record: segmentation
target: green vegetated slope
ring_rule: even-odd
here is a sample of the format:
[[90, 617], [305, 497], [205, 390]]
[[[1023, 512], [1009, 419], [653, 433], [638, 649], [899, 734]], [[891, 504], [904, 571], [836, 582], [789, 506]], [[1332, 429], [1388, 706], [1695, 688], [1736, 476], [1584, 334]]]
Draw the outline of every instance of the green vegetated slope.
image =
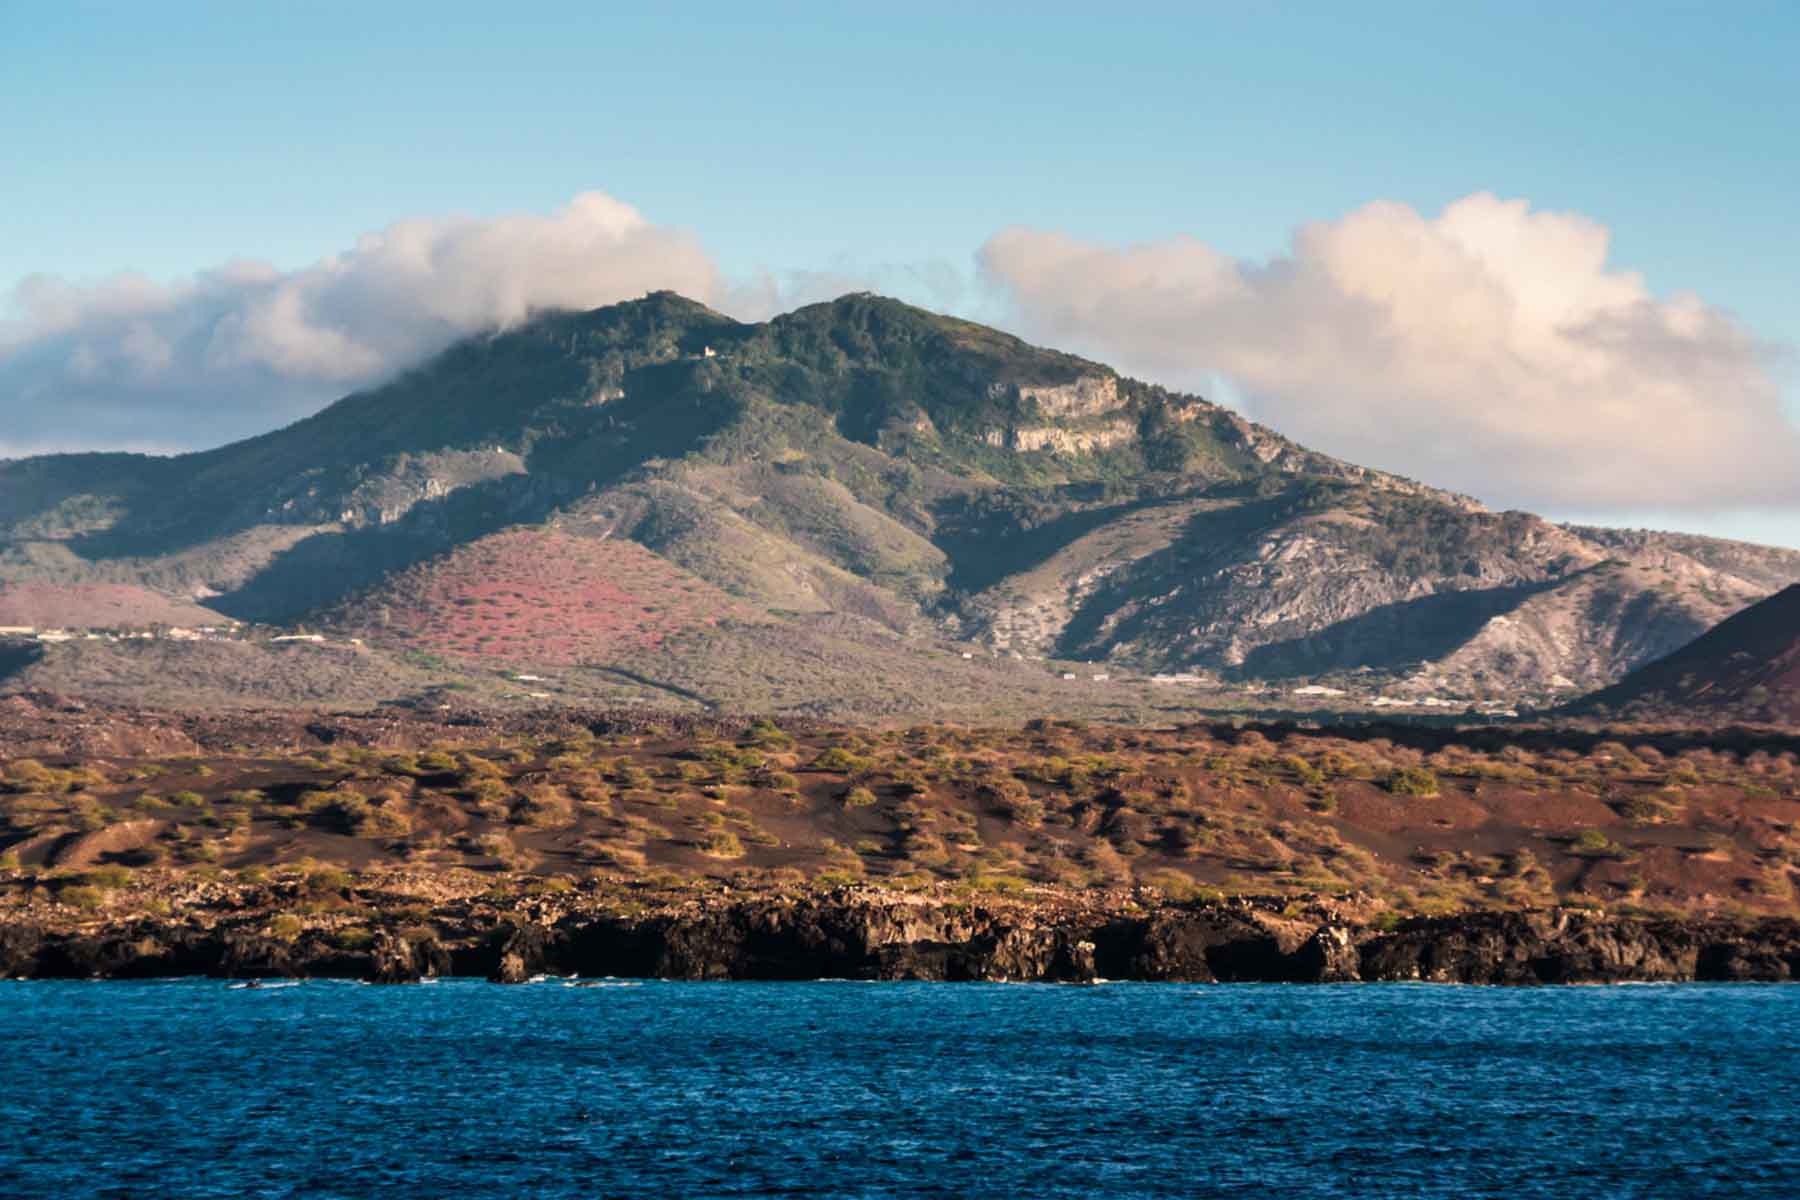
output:
[[[512, 331], [469, 339], [401, 377], [264, 437], [185, 457], [63, 456], [0, 465], [0, 585], [144, 587], [252, 623], [315, 622], [384, 650], [405, 648], [391, 615], [404, 609], [408, 630], [459, 631], [435, 651], [530, 661], [533, 642], [577, 645], [539, 657], [706, 687], [707, 670], [666, 678], [681, 638], [708, 642], [708, 670], [752, 678], [772, 649], [820, 638], [887, 671], [895, 644], [1109, 664], [1129, 672], [1202, 672], [1230, 682], [1323, 680], [1369, 694], [1546, 698], [1605, 683], [1683, 644], [1725, 616], [1800, 578], [1800, 554], [1698, 538], [1560, 527], [1316, 454], [1207, 401], [1124, 378], [1104, 366], [876, 296], [856, 295], [748, 325], [669, 293], [589, 312], [545, 314]], [[542, 560], [535, 584], [514, 570], [507, 630], [472, 628], [470, 583], [433, 591], [431, 571], [453, 579], [484, 540], [503, 534], [513, 556]], [[566, 560], [588, 589], [584, 622], [638, 631], [614, 638], [552, 637], [525, 617], [558, 612], [570, 589], [550, 564]], [[677, 619], [606, 574], [613, 563], [634, 580], [688, 578]], [[819, 694], [781, 693], [790, 707], [829, 702]], [[602, 592], [637, 614], [603, 614]]]

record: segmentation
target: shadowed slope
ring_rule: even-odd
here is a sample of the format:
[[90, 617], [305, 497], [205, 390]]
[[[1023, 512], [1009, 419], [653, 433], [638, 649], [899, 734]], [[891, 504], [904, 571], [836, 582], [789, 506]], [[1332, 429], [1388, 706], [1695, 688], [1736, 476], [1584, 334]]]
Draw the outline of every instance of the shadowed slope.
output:
[[1631, 673], [1618, 684], [1584, 699], [1572, 708], [1576, 712], [1626, 715], [1649, 720], [1706, 716], [1714, 719], [1791, 723], [1800, 722], [1800, 585], [1795, 585], [1731, 617], [1677, 651]]

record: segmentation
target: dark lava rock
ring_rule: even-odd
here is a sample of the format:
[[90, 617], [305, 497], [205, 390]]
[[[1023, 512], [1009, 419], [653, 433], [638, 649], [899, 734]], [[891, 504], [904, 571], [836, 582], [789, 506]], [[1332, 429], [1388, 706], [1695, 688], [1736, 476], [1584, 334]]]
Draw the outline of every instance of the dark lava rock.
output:
[[543, 926], [528, 923], [502, 925], [495, 930], [490, 940], [496, 951], [494, 961], [487, 974], [489, 981], [503, 983], [522, 983], [550, 969], [550, 934]]
[[435, 939], [410, 939], [384, 930], [377, 935], [370, 952], [371, 966], [367, 978], [370, 983], [411, 983], [443, 974], [450, 969], [450, 956]]
[[367, 946], [349, 950], [323, 929], [288, 940], [266, 934], [266, 911], [208, 927], [188, 916], [56, 929], [24, 917], [0, 921], [0, 977], [327, 976], [402, 983], [452, 973], [517, 984], [543, 973], [703, 979], [859, 979], [1084, 982], [1099, 979], [1311, 982], [1401, 980], [1510, 984], [1680, 980], [1800, 980], [1800, 925], [1791, 920], [1635, 919], [1561, 910], [1413, 918], [1388, 931], [1346, 924], [1332, 912], [1247, 903], [1138, 905], [1104, 900], [968, 901], [893, 893], [847, 892], [826, 896], [716, 897], [643, 913], [571, 912], [550, 924], [522, 914], [433, 914], [432, 933], [377, 925]]
[[1734, 925], [1698, 920], [1638, 920], [1552, 910], [1546, 912], [1465, 914], [1409, 921], [1392, 932], [1371, 938], [1361, 947], [1362, 978], [1501, 984], [1572, 983], [1754, 978], [1783, 980], [1800, 977], [1800, 941], [1793, 921], [1771, 920]]

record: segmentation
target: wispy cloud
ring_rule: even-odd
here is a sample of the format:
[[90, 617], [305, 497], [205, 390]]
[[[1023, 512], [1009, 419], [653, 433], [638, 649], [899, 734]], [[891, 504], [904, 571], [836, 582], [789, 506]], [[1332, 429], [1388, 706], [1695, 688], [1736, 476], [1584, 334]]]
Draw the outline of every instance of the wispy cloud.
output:
[[1654, 296], [1639, 275], [1609, 266], [1609, 230], [1580, 214], [1535, 211], [1525, 202], [1475, 193], [1428, 217], [1400, 204], [1380, 203], [1298, 230], [1287, 253], [1258, 264], [1235, 261], [1193, 237], [1114, 248], [1044, 231], [1012, 228], [993, 237], [979, 253], [983, 272], [1011, 301], [1024, 331], [1041, 340], [1078, 347], [1150, 376], [1194, 380], [1216, 373], [1242, 389], [1260, 419], [1317, 448], [1508, 504], [1610, 511], [1654, 507], [1699, 510], [1793, 501], [1800, 493], [1794, 465], [1800, 440], [1783, 411], [1769, 351], [1726, 313], [1691, 294]]

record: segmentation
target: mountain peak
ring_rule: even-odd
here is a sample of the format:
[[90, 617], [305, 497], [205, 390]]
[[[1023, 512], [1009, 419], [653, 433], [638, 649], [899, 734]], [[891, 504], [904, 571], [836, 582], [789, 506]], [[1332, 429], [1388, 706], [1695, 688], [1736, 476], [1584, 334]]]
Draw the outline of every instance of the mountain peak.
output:
[[803, 307], [773, 318], [768, 325], [778, 338], [790, 341], [825, 336], [849, 353], [860, 351], [878, 360], [887, 359], [897, 347], [913, 347], [915, 352], [938, 358], [961, 356], [969, 358], [969, 369], [984, 371], [1008, 381], [1063, 383], [1083, 375], [1113, 376], [1112, 369], [1063, 352], [1036, 346], [996, 328], [937, 312], [865, 290]]
[[658, 290], [637, 298], [581, 311], [553, 310], [540, 314], [527, 328], [514, 332], [527, 332], [530, 326], [542, 326], [558, 334], [574, 332], [590, 335], [598, 334], [611, 340], [653, 338], [658, 332], [750, 328], [701, 302], [669, 290]]

